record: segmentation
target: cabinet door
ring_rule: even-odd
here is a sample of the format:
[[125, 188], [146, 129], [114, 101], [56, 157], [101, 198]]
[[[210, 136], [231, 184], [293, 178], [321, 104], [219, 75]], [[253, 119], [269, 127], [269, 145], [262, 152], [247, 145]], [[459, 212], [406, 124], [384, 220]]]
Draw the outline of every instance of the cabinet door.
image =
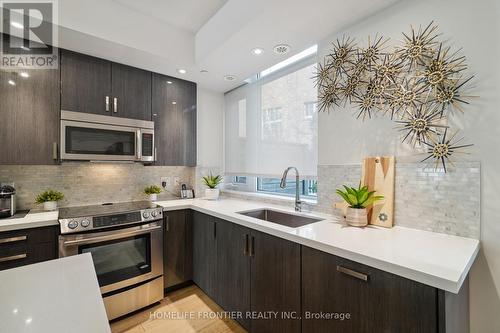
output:
[[300, 314], [301, 308], [301, 273], [301, 256], [300, 245], [260, 232], [252, 231], [251, 250], [251, 311], [255, 313], [266, 314], [276, 313], [276, 318], [272, 317], [265, 319], [252, 319], [251, 326], [251, 332], [260, 333], [270, 332], [275, 333], [287, 333], [300, 332], [301, 328]]
[[182, 135], [181, 139], [182, 147], [181, 165], [190, 166], [196, 166], [197, 162], [197, 143], [196, 139], [197, 135], [197, 87], [195, 83], [187, 81], [182, 81], [181, 90], [179, 93], [179, 102], [175, 105], [177, 108], [177, 112], [181, 112]]
[[157, 148], [157, 154], [156, 165], [181, 166], [196, 166], [196, 84], [186, 81], [162, 75], [153, 73], [153, 85], [152, 108], [153, 119], [155, 123], [155, 145]]
[[164, 287], [167, 288], [189, 281], [191, 278], [190, 269], [191, 271], [190, 263], [191, 259], [189, 249], [192, 245], [190, 234], [189, 222], [187, 219], [187, 212], [183, 210], [178, 211], [164, 212]]
[[245, 314], [250, 310], [250, 260], [249, 253], [250, 233], [249, 229], [230, 222], [219, 220], [217, 222], [217, 272], [216, 276], [217, 286], [217, 292], [215, 300], [225, 311], [237, 311], [242, 313], [244, 317], [235, 319], [248, 330], [250, 326], [249, 318], [245, 318]]
[[210, 297], [215, 299], [216, 295], [216, 257], [217, 253], [216, 240], [216, 229], [217, 225], [213, 217], [197, 212], [193, 212], [193, 281]]
[[113, 97], [112, 106], [113, 116], [151, 121], [151, 72], [120, 64], [112, 63], [112, 93]]
[[[307, 333], [333, 332], [354, 333], [431, 333], [437, 331], [437, 290], [433, 288], [401, 277], [303, 246], [302, 251], [302, 293], [303, 311], [302, 332]], [[319, 319], [311, 317], [322, 313], [337, 313], [350, 315], [350, 319]]]
[[[101, 59], [69, 51], [65, 50], [61, 50], [61, 109], [68, 111], [80, 112], [104, 115], [111, 115], [112, 106], [111, 87], [111, 62]], [[106, 97], [109, 97], [109, 104], [106, 103]]]
[[[27, 164], [49, 165], [57, 163], [57, 150], [53, 148], [59, 141], [60, 112], [59, 93], [59, 69], [41, 69], [10, 71], [1, 69], [0, 74], [0, 164], [14, 164], [18, 165]], [[20, 73], [26, 73], [28, 77], [22, 77]], [[2, 38], [6, 37], [0, 34]]]

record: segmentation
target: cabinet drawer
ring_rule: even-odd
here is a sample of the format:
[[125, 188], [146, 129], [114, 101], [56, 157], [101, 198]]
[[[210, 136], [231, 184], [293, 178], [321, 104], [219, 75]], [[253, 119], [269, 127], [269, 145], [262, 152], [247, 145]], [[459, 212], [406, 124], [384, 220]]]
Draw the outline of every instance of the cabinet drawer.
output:
[[32, 229], [25, 229], [0, 233], [0, 270], [12, 268], [34, 263], [53, 259], [57, 258], [57, 245], [56, 238], [58, 230], [56, 226], [47, 227]]
[[[437, 289], [352, 261], [303, 246], [302, 251], [302, 304], [303, 312], [302, 333], [340, 332], [347, 333], [435, 333], [437, 329]], [[332, 319], [315, 316], [326, 313], [331, 314], [349, 315], [349, 319]]]

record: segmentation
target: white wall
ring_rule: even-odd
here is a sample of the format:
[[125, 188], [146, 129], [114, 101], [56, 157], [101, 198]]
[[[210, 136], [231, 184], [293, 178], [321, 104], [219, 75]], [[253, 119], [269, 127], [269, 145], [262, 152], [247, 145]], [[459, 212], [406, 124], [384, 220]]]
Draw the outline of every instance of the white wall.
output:
[[[320, 44], [320, 55], [324, 55], [329, 49], [329, 43], [344, 34], [366, 41], [366, 37], [377, 32], [391, 38], [394, 44], [402, 39], [401, 32], [408, 32], [411, 26], [427, 25], [433, 19], [439, 26], [442, 40], [450, 41], [455, 47], [462, 47], [472, 74], [476, 74], [475, 93], [481, 97], [474, 100], [464, 116], [455, 117], [450, 121], [459, 128], [463, 128], [463, 135], [474, 145], [470, 159], [480, 161], [482, 169], [482, 183], [481, 194], [482, 200], [481, 217], [482, 229], [481, 233], [482, 251], [472, 270], [470, 291], [471, 301], [471, 333], [487, 333], [500, 332], [500, 190], [500, 161], [498, 132], [500, 128], [500, 54], [499, 50], [500, 24], [500, 2], [493, 0], [472, 1], [468, 0], [429, 0], [411, 1], [407, 0], [400, 3], [351, 27], [329, 37]], [[331, 111], [330, 114], [321, 114], [319, 120], [319, 165], [357, 163], [366, 155], [393, 154], [400, 160], [419, 161], [411, 149], [401, 144], [393, 123], [385, 119], [368, 120], [364, 122], [355, 119], [352, 109]]]
[[215, 92], [202, 87], [198, 86], [197, 93], [197, 166], [201, 167], [216, 167], [221, 168], [223, 163], [223, 124], [224, 118], [223, 114], [224, 108], [224, 97], [223, 93]]
[[198, 85], [197, 94], [197, 165], [194, 184], [195, 190], [197, 196], [203, 196], [203, 191], [205, 188], [201, 183], [201, 177], [209, 172], [218, 173], [223, 173], [223, 152], [224, 104], [224, 97], [223, 93], [211, 91]]

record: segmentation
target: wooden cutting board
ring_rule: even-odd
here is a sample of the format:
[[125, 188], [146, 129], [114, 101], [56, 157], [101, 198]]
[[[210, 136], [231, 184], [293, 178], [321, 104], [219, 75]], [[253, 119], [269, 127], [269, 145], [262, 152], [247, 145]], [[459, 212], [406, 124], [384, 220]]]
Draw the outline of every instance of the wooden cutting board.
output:
[[371, 191], [375, 190], [376, 191], [375, 195], [383, 195], [384, 199], [375, 203], [369, 210], [368, 219], [370, 224], [386, 227], [392, 227], [394, 223], [394, 190], [395, 168], [395, 160], [394, 156], [382, 157], [376, 156], [378, 157], [368, 157], [363, 160], [362, 171], [362, 184], [368, 186]]

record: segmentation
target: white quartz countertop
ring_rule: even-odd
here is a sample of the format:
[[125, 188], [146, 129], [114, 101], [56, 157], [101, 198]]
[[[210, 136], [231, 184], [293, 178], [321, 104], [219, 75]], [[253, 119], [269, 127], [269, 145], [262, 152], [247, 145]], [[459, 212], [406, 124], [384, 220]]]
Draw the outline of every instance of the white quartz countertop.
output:
[[0, 332], [72, 333], [111, 333], [100, 291], [91, 255], [87, 253], [25, 266], [4, 271], [0, 271]]
[[324, 218], [324, 220], [297, 228], [292, 228], [260, 220], [242, 215], [237, 212], [261, 208], [273, 208], [277, 210], [293, 213], [293, 206], [289, 209], [269, 204], [251, 201], [224, 198], [216, 201], [210, 201], [202, 199], [190, 199], [155, 202], [166, 210], [191, 209], [201, 212], [313, 248], [373, 267], [453, 293], [458, 293], [479, 251], [479, 240], [401, 227], [387, 228], [371, 226], [365, 228], [349, 227], [334, 217], [318, 213], [299, 213], [303, 215]]
[[31, 210], [26, 216], [18, 218], [14, 217], [5, 219], [0, 219], [0, 232], [14, 230], [39, 227], [59, 224], [58, 219], [58, 210], [52, 211], [43, 211]]

